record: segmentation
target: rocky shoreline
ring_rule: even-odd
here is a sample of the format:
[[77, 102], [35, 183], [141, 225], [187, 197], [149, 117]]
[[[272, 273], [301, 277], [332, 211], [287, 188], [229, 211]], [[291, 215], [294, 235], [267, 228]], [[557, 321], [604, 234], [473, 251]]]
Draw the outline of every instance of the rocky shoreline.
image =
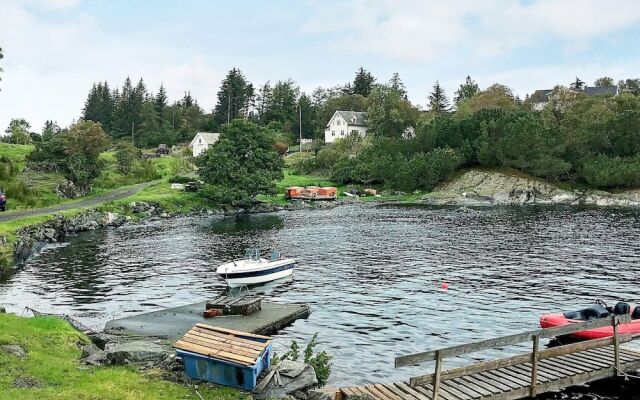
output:
[[587, 205], [609, 207], [640, 207], [640, 190], [632, 190], [619, 193], [613, 193], [597, 190], [565, 190], [545, 181], [529, 177], [489, 171], [473, 170], [464, 173], [460, 176], [442, 184], [421, 199], [420, 203], [434, 205], [481, 206], [510, 205]]
[[135, 223], [140, 220], [155, 218], [167, 219], [179, 216], [192, 215], [232, 215], [262, 213], [308, 209], [329, 208], [341, 205], [342, 201], [330, 202], [294, 202], [283, 205], [278, 205], [267, 203], [258, 203], [246, 208], [226, 207], [214, 208], [204, 208], [200, 210], [191, 212], [176, 212], [172, 213], [163, 209], [160, 204], [140, 201], [127, 204], [117, 211], [102, 211], [95, 209], [91, 209], [74, 216], [55, 215], [48, 221], [19, 229], [16, 233], [18, 238], [13, 243], [9, 243], [6, 237], [0, 235], [0, 248], [8, 248], [10, 260], [0, 263], [0, 276], [7, 276], [17, 271], [28, 258], [40, 251], [46, 244], [60, 242], [70, 235], [87, 231], [121, 226], [127, 223]]

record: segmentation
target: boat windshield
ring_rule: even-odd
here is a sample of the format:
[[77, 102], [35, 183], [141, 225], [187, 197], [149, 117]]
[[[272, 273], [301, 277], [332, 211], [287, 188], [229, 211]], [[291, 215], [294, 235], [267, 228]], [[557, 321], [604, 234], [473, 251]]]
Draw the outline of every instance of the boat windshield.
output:
[[260, 249], [258, 248], [251, 248], [245, 250], [245, 254], [246, 258], [250, 260], [259, 261], [260, 259]]

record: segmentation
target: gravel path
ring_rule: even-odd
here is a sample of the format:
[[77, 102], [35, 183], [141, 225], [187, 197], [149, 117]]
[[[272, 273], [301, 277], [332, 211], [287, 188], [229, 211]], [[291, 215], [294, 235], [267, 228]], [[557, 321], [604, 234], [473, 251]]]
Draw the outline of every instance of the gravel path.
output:
[[109, 192], [89, 198], [48, 207], [19, 211], [15, 211], [0, 213], [0, 222], [6, 222], [25, 217], [45, 215], [57, 212], [79, 208], [85, 208], [95, 206], [103, 203], [121, 199], [131, 196], [155, 182], [146, 182], [123, 188], [119, 188]]

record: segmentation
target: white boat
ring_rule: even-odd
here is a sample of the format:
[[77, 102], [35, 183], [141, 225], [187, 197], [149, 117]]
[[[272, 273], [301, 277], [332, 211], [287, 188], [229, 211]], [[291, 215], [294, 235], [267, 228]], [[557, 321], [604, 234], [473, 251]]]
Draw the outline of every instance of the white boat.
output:
[[283, 278], [292, 275], [294, 266], [296, 261], [292, 258], [285, 258], [277, 251], [272, 251], [270, 259], [260, 258], [260, 249], [246, 249], [244, 259], [232, 261], [219, 266], [216, 271], [226, 282], [230, 288], [260, 284]]

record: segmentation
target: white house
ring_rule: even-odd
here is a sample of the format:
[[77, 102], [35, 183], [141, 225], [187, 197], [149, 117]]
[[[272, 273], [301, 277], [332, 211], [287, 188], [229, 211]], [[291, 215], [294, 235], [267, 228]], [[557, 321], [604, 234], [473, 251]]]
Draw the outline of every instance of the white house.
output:
[[329, 143], [333, 142], [337, 139], [346, 137], [352, 134], [358, 134], [362, 136], [366, 135], [368, 127], [366, 119], [367, 119], [367, 112], [341, 111], [336, 111], [329, 121], [325, 129], [325, 142]]
[[[584, 89], [578, 90], [567, 88], [563, 88], [569, 92], [578, 93], [583, 93], [587, 96], [609, 96], [614, 97], [620, 94], [619, 88], [615, 85], [608, 86], [599, 87], [593, 86], [586, 86]], [[556, 94], [557, 96], [555, 89], [546, 89], [542, 90], [536, 90], [529, 99], [532, 105], [533, 110], [537, 111], [541, 111]]]
[[219, 140], [220, 133], [204, 132], [198, 132], [193, 139], [190, 144], [193, 152], [193, 156], [197, 157], [209, 147]]

